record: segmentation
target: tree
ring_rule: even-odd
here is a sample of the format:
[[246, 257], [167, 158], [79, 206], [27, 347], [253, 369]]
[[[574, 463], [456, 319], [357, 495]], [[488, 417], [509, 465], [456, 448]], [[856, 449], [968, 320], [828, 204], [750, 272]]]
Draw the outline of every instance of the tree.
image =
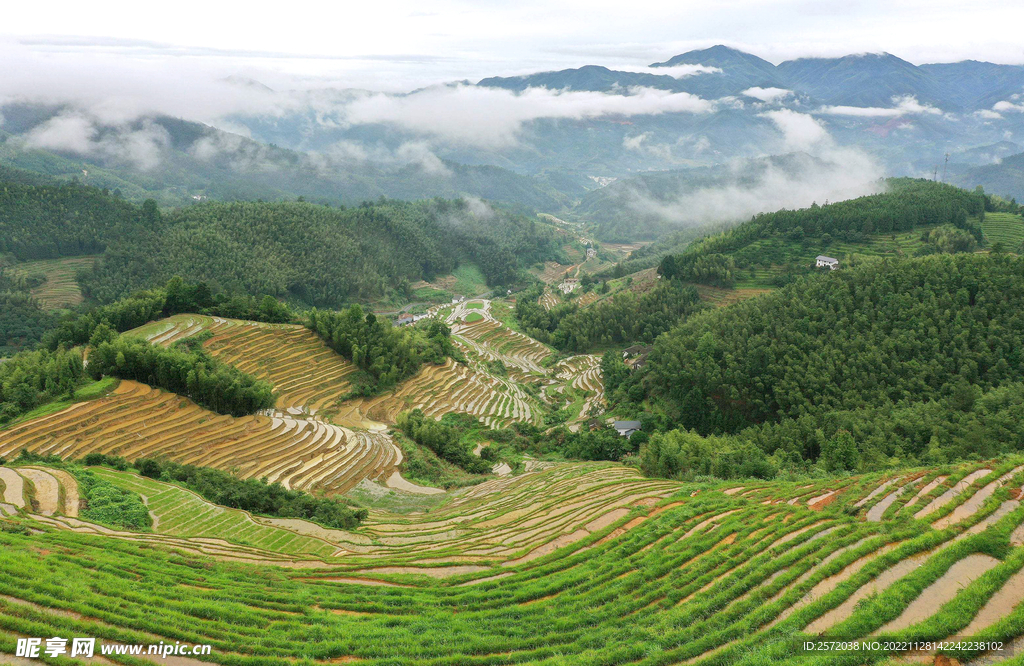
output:
[[839, 430], [834, 436], [828, 439], [822, 449], [820, 461], [824, 468], [831, 472], [856, 470], [859, 457], [855, 440], [850, 432], [846, 430]]

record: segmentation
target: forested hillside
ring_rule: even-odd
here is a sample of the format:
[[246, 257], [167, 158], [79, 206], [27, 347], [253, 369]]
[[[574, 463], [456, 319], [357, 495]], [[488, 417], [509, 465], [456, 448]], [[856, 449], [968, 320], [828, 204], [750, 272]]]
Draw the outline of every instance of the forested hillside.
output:
[[[143, 209], [116, 198], [101, 190], [72, 183], [57, 185], [33, 185], [7, 181], [0, 183], [0, 255], [9, 254], [20, 260], [25, 260], [94, 254], [104, 251], [108, 245], [134, 233], [139, 225], [151, 221], [156, 209], [154, 205]], [[5, 169], [0, 176], [8, 174]]]
[[94, 150], [78, 153], [71, 148], [54, 151], [28, 147], [21, 139], [49, 122], [63, 110], [50, 106], [14, 103], [0, 106], [0, 139], [0, 168], [38, 174], [39, 178], [57, 180], [82, 179], [94, 187], [120, 190], [127, 199], [139, 203], [151, 197], [167, 207], [191, 203], [193, 195], [225, 201], [265, 199], [273, 201], [292, 200], [300, 196], [337, 205], [385, 197], [411, 200], [436, 197], [457, 198], [464, 195], [555, 210], [569, 204], [567, 193], [581, 189], [582, 176], [567, 183], [547, 177], [524, 175], [502, 167], [483, 164], [463, 164], [412, 151], [408, 159], [373, 160], [370, 154], [345, 156], [325, 144], [323, 152], [310, 153], [281, 147], [281, 142], [271, 139], [263, 143], [195, 122], [161, 115], [138, 119], [127, 127], [96, 125], [99, 132], [113, 137], [123, 132], [154, 138], [144, 159], [133, 159], [128, 155]]
[[446, 274], [464, 260], [476, 263], [492, 286], [511, 284], [518, 279], [520, 265], [560, 257], [561, 249], [557, 234], [550, 228], [519, 216], [489, 208], [476, 214], [464, 200], [407, 203], [391, 201], [342, 210], [308, 203], [212, 203], [176, 210], [140, 233], [122, 239], [109, 250], [84, 286], [86, 293], [102, 302], [185, 273], [223, 291], [291, 297], [316, 306], [336, 306], [352, 300], [380, 298], [414, 281]]
[[665, 280], [646, 293], [641, 294], [625, 291], [591, 306], [581, 308], [576, 303], [560, 305], [548, 310], [537, 303], [538, 292], [529, 292], [517, 300], [515, 314], [521, 326], [529, 335], [565, 351], [585, 352], [595, 347], [614, 345], [628, 345], [636, 342], [651, 343], [661, 334], [676, 325], [687, 316], [704, 308], [695, 289], [676, 280]]
[[987, 198], [982, 194], [931, 181], [900, 178], [887, 180], [887, 192], [819, 206], [760, 214], [733, 229], [692, 242], [681, 253], [664, 257], [659, 270], [662, 275], [713, 286], [730, 287], [741, 283], [753, 286], [779, 286], [813, 269], [815, 256], [822, 254], [839, 257], [846, 266], [868, 256], [900, 256], [971, 251], [984, 240], [978, 221], [983, 219]]
[[333, 349], [364, 371], [372, 379], [356, 388], [366, 396], [390, 387], [416, 373], [425, 362], [441, 365], [448, 357], [456, 355], [450, 336], [450, 329], [441, 321], [431, 320], [416, 327], [398, 328], [355, 305], [343, 312], [319, 311], [312, 309], [307, 325]]
[[[763, 181], [770, 178], [790, 178], [798, 180], [810, 173], [819, 173], [835, 167], [803, 152], [746, 160], [733, 164], [649, 172], [613, 182], [604, 187], [586, 193], [573, 210], [573, 218], [591, 225], [599, 238], [612, 242], [629, 242], [639, 240], [653, 240], [684, 227], [693, 228], [709, 223], [713, 219], [737, 222], [743, 218], [730, 210], [727, 192], [738, 193], [763, 186]], [[706, 192], [707, 203], [723, 199], [718, 212], [712, 215], [693, 210], [693, 203], [701, 201], [701, 192]]]
[[403, 292], [411, 282], [446, 274], [463, 262], [475, 262], [491, 286], [511, 285], [520, 278], [520, 267], [543, 261], [563, 259], [560, 236], [553, 228], [522, 215], [479, 202], [433, 200], [416, 202], [380, 201], [351, 208], [336, 208], [306, 203], [207, 203], [161, 213], [151, 200], [138, 207], [106, 192], [82, 185], [28, 185], [8, 182], [0, 185], [0, 255], [24, 260], [104, 253], [94, 273], [82, 277], [83, 294], [104, 303], [165, 283], [174, 275], [186, 275], [228, 294], [270, 295], [311, 305], [335, 306], [361, 299], [376, 299]]
[[[771, 453], [781, 447], [813, 461], [845, 422], [859, 445], [869, 436], [889, 441], [885, 455], [907, 456], [928, 448], [932, 434], [940, 457], [965, 446], [952, 440], [967, 437], [991, 450], [1018, 441], [1012, 431], [999, 431], [995, 416], [985, 427], [995, 428], [987, 442], [966, 424], [985, 424], [985, 417], [967, 418], [986, 397], [984, 412], [994, 413], [1020, 402], [1019, 389], [1006, 388], [1024, 377], [1024, 259], [998, 255], [939, 255], [914, 259], [880, 260], [860, 267], [808, 277], [774, 293], [725, 308], [698, 314], [657, 340], [646, 365], [615, 388], [615, 399], [637, 411], [650, 410], [652, 424], [690, 429], [704, 435], [734, 433], [759, 424], [773, 424], [743, 435]], [[895, 446], [904, 435], [908, 442], [903, 450]], [[901, 429], [902, 418], [917, 425]]]

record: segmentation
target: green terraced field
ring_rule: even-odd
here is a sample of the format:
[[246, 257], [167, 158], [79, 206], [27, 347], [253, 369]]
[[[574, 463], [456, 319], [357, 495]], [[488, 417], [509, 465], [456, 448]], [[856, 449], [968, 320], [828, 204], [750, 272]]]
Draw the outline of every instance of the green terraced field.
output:
[[1024, 219], [1019, 215], [1007, 213], [986, 213], [982, 228], [989, 246], [1000, 242], [1006, 251], [1018, 252], [1024, 242]]
[[784, 271], [785, 265], [805, 266], [809, 269], [813, 267], [815, 257], [820, 254], [836, 257], [842, 263], [853, 255], [868, 257], [897, 256], [911, 256], [922, 247], [921, 234], [934, 227], [922, 226], [909, 231], [870, 235], [862, 242], [847, 242], [836, 239], [827, 246], [820, 247], [812, 240], [802, 243], [779, 237], [756, 240], [736, 255], [755, 258], [765, 256], [774, 258], [772, 267], [758, 266], [741, 269], [737, 272], [736, 288], [770, 288], [774, 278]]
[[29, 277], [36, 275], [45, 276], [45, 282], [31, 290], [32, 296], [38, 300], [45, 309], [57, 309], [77, 305], [83, 301], [83, 296], [77, 281], [76, 275], [79, 270], [90, 268], [99, 256], [86, 256], [43, 260], [19, 263], [12, 268], [12, 274]]
[[[1024, 581], [1024, 509], [1017, 498], [1024, 475], [1024, 459], [808, 481], [682, 484], [638, 479], [616, 465], [564, 465], [459, 491], [427, 514], [396, 515], [376, 510], [361, 532], [366, 539], [364, 551], [330, 563], [302, 563], [293, 539], [263, 535], [263, 545], [281, 553], [279, 561], [265, 560], [241, 546], [218, 546], [210, 505], [195, 502], [163, 484], [107, 471], [104, 477], [147, 493], [159, 520], [152, 535], [87, 532], [70, 519], [22, 513], [13, 520], [40, 532], [0, 531], [0, 652], [11, 654], [17, 635], [87, 635], [120, 642], [176, 641], [214, 645], [209, 663], [240, 664], [535, 664], [556, 665], [625, 664], [882, 664], [895, 655], [880, 651], [850, 655], [803, 653], [801, 643], [811, 638], [933, 640], [959, 635], [1001, 641], [1017, 649], [1024, 643], [1024, 609], [1019, 592]], [[514, 542], [552, 524], [561, 515], [556, 539], [501, 565], [487, 557], [488, 544]], [[951, 648], [942, 653], [970, 664], [980, 650]], [[208, 534], [191, 540], [160, 535], [164, 528]], [[605, 507], [597, 513], [573, 513], [587, 507]], [[607, 504], [616, 495], [627, 504]]]
[[285, 554], [307, 554], [319, 557], [331, 557], [339, 548], [323, 541], [259, 522], [246, 512], [214, 505], [187, 489], [124, 472], [95, 467], [96, 474], [120, 487], [137, 493], [144, 498], [159, 532], [175, 536], [217, 538]]

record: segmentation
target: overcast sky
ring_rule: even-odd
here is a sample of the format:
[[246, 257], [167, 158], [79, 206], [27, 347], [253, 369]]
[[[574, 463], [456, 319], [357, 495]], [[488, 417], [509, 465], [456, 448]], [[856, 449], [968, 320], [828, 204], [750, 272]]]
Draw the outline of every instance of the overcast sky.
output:
[[45, 3], [8, 3], [0, 33], [0, 59], [8, 73], [14, 65], [38, 78], [60, 80], [70, 71], [82, 80], [122, 73], [127, 77], [180, 75], [201, 78], [237, 74], [254, 77], [274, 87], [330, 85], [396, 91], [447, 81], [595, 64], [638, 67], [692, 49], [723, 43], [749, 51], [775, 62], [798, 56], [887, 51], [916, 63], [975, 59], [1024, 64], [1024, 46], [1018, 30], [1003, 27], [1024, 25], [1024, 3], [1019, 0], [704, 0], [666, 0], [642, 3], [601, 0], [439, 0], [379, 0], [371, 2], [316, 2], [308, 0], [269, 3], [180, 0], [174, 3], [51, 0]]

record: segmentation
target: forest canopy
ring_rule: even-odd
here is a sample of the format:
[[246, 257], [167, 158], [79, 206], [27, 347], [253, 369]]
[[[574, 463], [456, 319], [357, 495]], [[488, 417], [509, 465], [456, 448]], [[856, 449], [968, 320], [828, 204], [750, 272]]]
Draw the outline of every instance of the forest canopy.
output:
[[379, 299], [406, 292], [412, 282], [446, 275], [463, 262], [476, 263], [491, 286], [513, 285], [523, 277], [523, 267], [549, 260], [565, 260], [562, 248], [565, 239], [552, 227], [514, 211], [477, 200], [428, 200], [409, 202], [382, 199], [352, 207], [337, 207], [301, 202], [204, 203], [162, 212], [151, 199], [138, 206], [102, 190], [77, 184], [30, 184], [22, 180], [0, 182], [0, 253], [21, 261], [49, 258], [103, 254], [95, 269], [80, 277], [84, 295], [104, 304], [164, 284], [177, 274], [208, 284], [211, 290], [236, 295], [265, 295], [315, 306], [339, 307], [358, 300]]
[[[851, 269], [809, 276], [773, 293], [725, 308], [697, 314], [657, 339], [644, 368], [624, 378], [611, 396], [621, 407], [650, 414], [649, 423], [693, 432], [694, 436], [735, 435], [769, 453], [779, 452], [797, 461], [839, 456], [827, 466], [841, 469], [882, 465], [888, 456], [940, 459], [990, 453], [1019, 439], [1018, 427], [1003, 428], [1020, 409], [1024, 353], [1024, 259], [1002, 255], [957, 254], [905, 259], [881, 259]], [[846, 445], [844, 433], [851, 434], [863, 459], [837, 454]]]

